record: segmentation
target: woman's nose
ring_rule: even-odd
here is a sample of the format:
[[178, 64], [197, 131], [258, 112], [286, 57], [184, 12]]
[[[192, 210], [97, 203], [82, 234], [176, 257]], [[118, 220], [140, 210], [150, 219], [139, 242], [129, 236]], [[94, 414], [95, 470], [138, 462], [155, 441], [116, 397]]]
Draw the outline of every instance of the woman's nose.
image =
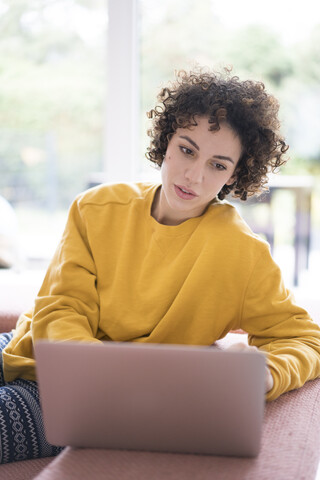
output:
[[186, 169], [185, 174], [185, 178], [189, 181], [193, 183], [201, 183], [201, 182], [203, 178], [203, 166], [199, 165], [201, 164], [194, 163], [193, 165]]

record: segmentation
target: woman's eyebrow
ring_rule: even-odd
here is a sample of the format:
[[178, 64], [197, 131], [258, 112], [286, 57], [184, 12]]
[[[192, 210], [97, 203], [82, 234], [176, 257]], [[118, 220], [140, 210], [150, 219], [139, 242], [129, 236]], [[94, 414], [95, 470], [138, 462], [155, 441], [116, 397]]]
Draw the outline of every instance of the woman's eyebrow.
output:
[[184, 139], [188, 141], [199, 151], [200, 149], [199, 147], [190, 137], [181, 135], [180, 138]]

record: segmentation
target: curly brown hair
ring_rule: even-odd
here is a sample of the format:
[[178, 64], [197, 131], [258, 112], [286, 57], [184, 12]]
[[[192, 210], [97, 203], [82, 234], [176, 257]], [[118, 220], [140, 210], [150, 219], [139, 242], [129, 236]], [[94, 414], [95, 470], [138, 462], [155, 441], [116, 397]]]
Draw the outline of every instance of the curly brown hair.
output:
[[222, 199], [231, 192], [234, 197], [238, 197], [242, 200], [266, 190], [267, 178], [268, 173], [275, 171], [286, 162], [284, 155], [288, 148], [279, 131], [280, 123], [278, 119], [279, 103], [273, 96], [267, 93], [263, 83], [249, 80], [242, 81], [236, 76], [230, 76], [230, 70], [225, 69], [223, 73], [205, 72], [201, 70], [188, 72], [182, 71], [177, 72], [177, 80], [161, 90], [158, 98], [159, 104], [146, 115], [153, 120], [153, 127], [147, 132], [151, 139], [146, 155], [149, 160], [157, 165], [161, 166], [170, 140], [177, 128], [186, 128], [197, 124], [196, 116], [207, 117], [212, 131], [219, 130], [220, 122], [227, 122], [239, 137], [242, 145], [242, 154], [235, 171], [235, 183], [224, 186], [217, 196]]

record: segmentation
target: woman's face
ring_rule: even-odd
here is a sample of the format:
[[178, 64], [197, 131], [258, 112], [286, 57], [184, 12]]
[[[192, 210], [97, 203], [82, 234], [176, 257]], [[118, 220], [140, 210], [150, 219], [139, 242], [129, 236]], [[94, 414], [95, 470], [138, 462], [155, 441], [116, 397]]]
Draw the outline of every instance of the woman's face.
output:
[[242, 152], [242, 146], [239, 138], [227, 123], [221, 123], [219, 131], [209, 131], [210, 124], [207, 117], [196, 117], [197, 125], [186, 128], [178, 128], [170, 140], [161, 169], [162, 185], [160, 192], [156, 198], [153, 207], [153, 216], [158, 222], [170, 225], [176, 225], [190, 218], [200, 216], [209, 204], [216, 196], [225, 184], [230, 184], [234, 182], [233, 174]]

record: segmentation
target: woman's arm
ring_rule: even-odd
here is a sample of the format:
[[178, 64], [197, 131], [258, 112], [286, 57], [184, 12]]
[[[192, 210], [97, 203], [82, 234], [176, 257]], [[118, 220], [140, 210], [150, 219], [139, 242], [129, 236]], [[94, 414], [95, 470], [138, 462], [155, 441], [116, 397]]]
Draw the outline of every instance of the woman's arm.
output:
[[286, 391], [301, 387], [305, 382], [320, 376], [320, 327], [313, 321], [305, 310], [297, 305], [291, 292], [285, 288], [279, 268], [272, 259], [267, 247], [259, 259], [253, 271], [247, 288], [242, 310], [241, 321], [241, 328], [249, 333], [248, 340], [249, 344], [257, 347], [267, 353], [267, 364], [272, 374], [273, 380], [273, 386], [267, 395], [267, 400], [273, 400]]
[[71, 206], [65, 230], [60, 243], [54, 255], [35, 303], [32, 325], [32, 335], [33, 341], [42, 338], [57, 340], [98, 341], [96, 337], [99, 323], [99, 299], [96, 287], [96, 269], [88, 238], [85, 219], [82, 214], [79, 200], [75, 200]]

